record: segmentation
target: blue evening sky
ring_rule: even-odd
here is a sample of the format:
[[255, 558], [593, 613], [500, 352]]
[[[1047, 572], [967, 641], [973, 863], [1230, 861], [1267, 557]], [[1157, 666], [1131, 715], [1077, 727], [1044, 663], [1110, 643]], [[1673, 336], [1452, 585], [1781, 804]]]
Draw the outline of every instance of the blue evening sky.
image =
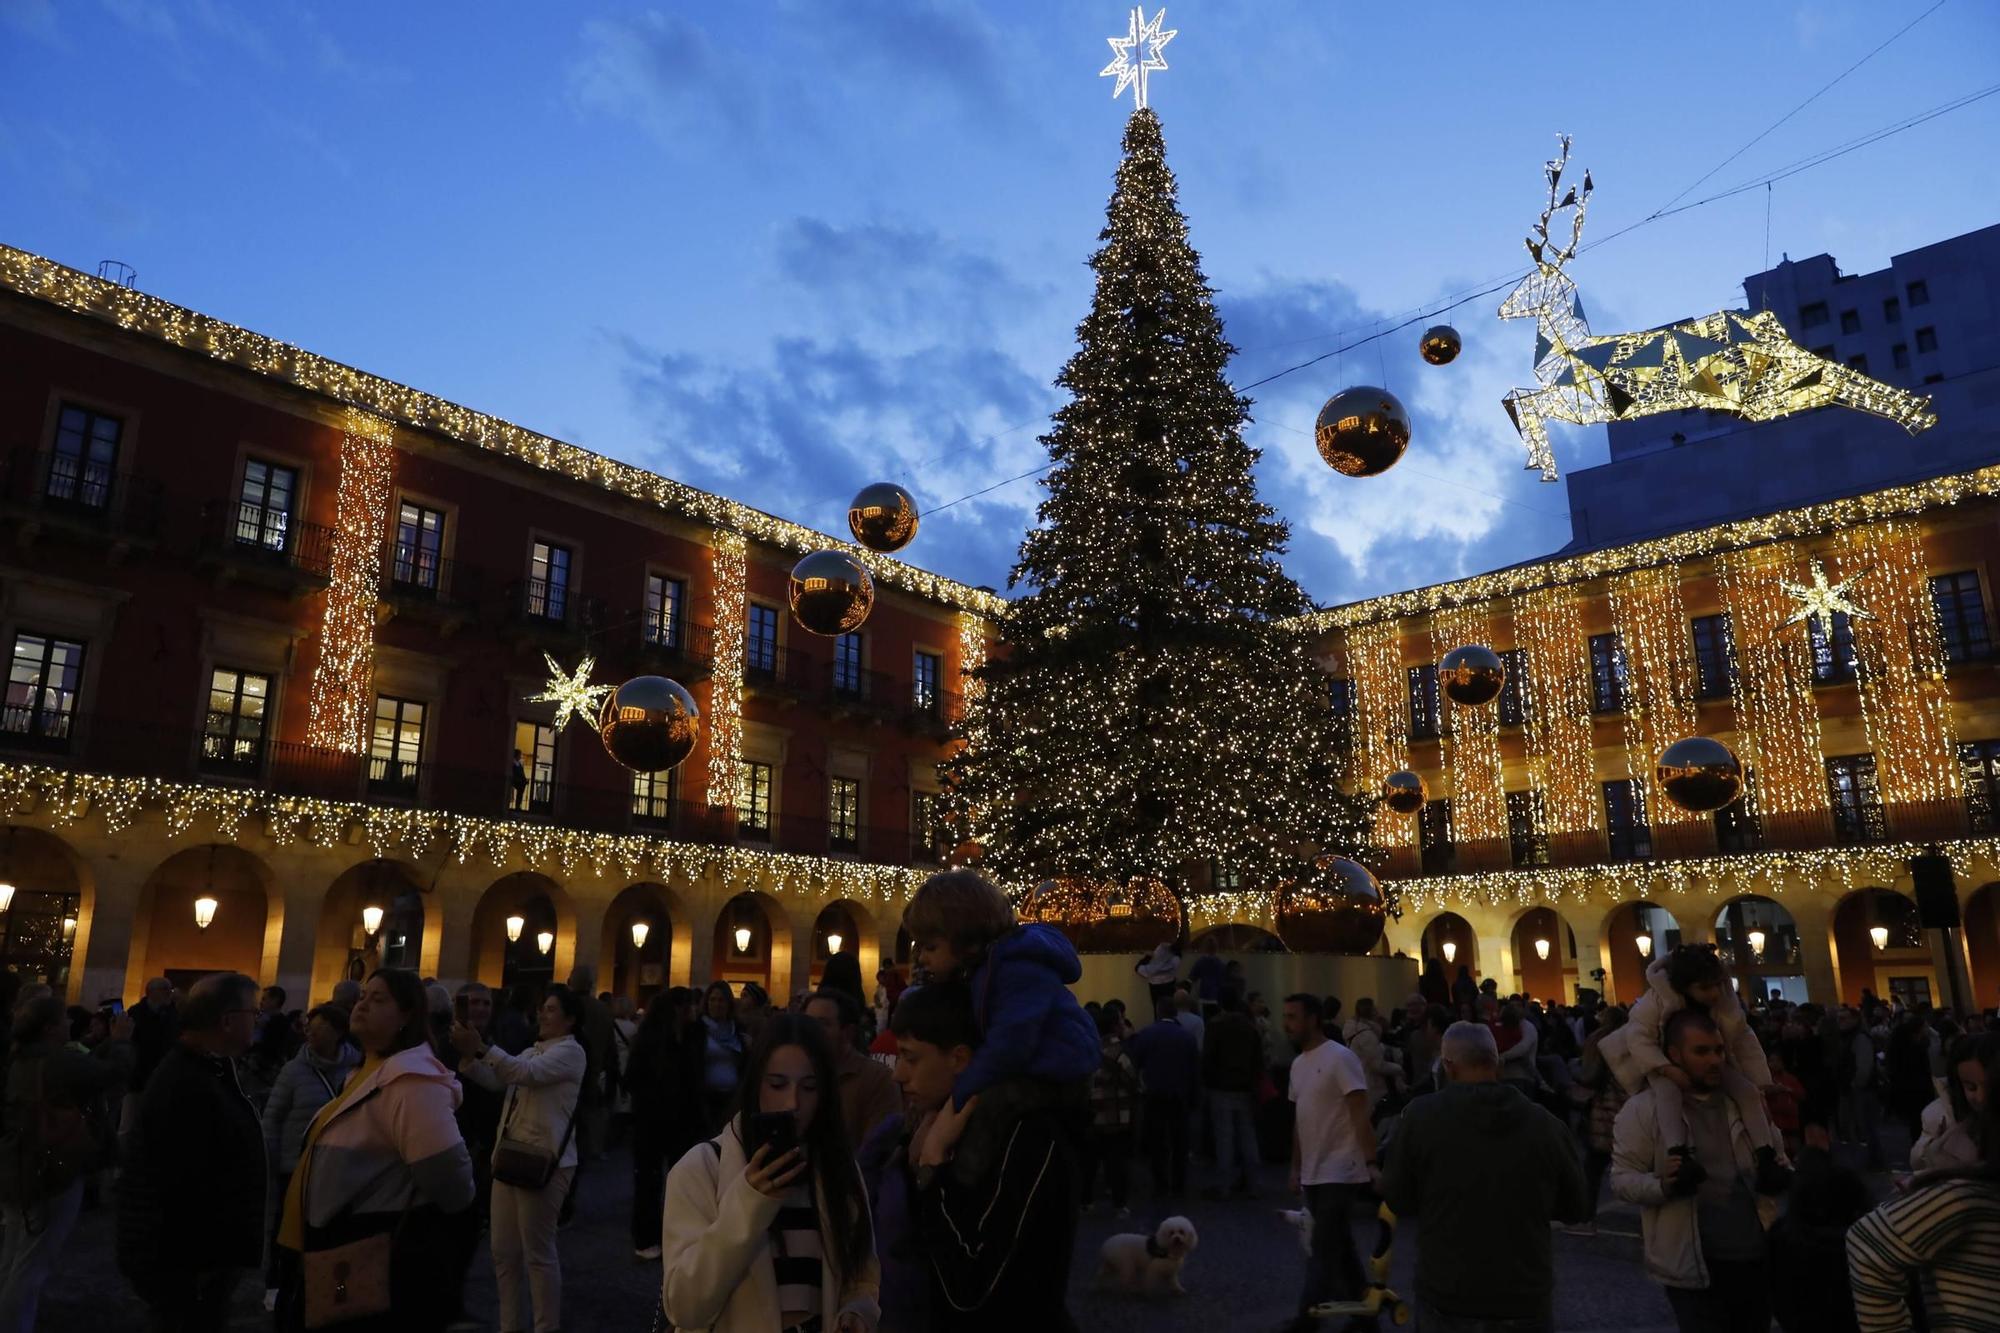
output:
[[[107, 256], [132, 262], [144, 290], [819, 527], [842, 531], [846, 498], [866, 480], [896, 478], [932, 506], [1028, 469], [1090, 291], [1088, 270], [1129, 104], [1096, 76], [1126, 7], [1084, 0], [410, 4], [200, 0], [0, 0], [0, 239], [88, 270]], [[1520, 265], [1556, 132], [1568, 130], [1598, 186], [1585, 241], [1647, 215], [1932, 4], [1930, 0], [1550, 6], [1196, 0], [1168, 7], [1170, 70], [1151, 81], [1185, 208], [1248, 382]], [[1418, 361], [1413, 330], [1256, 391], [1262, 490], [1295, 527], [1289, 567], [1326, 602], [1446, 579], [1550, 551], [1569, 537], [1563, 489], [1536, 481], [1497, 400], [1529, 376], [1533, 329], [1496, 321], [1490, 296], [1455, 312], [1467, 353], [1447, 370]], [[2000, 219], [2000, 96], [1780, 183], [1770, 197], [1769, 259], [1830, 251], [1850, 272]], [[1688, 196], [1750, 178], [2000, 80], [2000, 5], [1953, 0]], [[1596, 328], [1641, 327], [1742, 302], [1740, 279], [1765, 265], [1767, 198], [1762, 190], [1657, 223], [1581, 257], [1572, 268]], [[1345, 383], [1386, 381], [1415, 411], [1418, 437], [1401, 466], [1373, 481], [1341, 479], [1319, 464], [1309, 433], [1319, 402]], [[968, 581], [1002, 586], [1040, 488], [1021, 481], [929, 518], [909, 558]], [[1565, 470], [1603, 460], [1595, 429], [1558, 437]]]

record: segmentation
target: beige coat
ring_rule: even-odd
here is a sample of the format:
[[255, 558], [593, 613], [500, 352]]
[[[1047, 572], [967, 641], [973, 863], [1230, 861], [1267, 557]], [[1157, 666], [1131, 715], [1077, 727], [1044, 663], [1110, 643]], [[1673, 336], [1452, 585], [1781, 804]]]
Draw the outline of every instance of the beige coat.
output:
[[[1685, 1129], [1679, 1126], [1671, 1133], [1660, 1132], [1654, 1094], [1649, 1089], [1633, 1096], [1618, 1113], [1614, 1127], [1610, 1180], [1613, 1196], [1640, 1207], [1645, 1264], [1649, 1275], [1667, 1287], [1706, 1289], [1711, 1281], [1702, 1257], [1697, 1224], [1697, 1205], [1694, 1196], [1669, 1197], [1658, 1175], [1667, 1165], [1670, 1148], [1685, 1141]], [[1735, 1161], [1740, 1171], [1754, 1170], [1754, 1147], [1734, 1102], [1725, 1097]], [[1776, 1199], [1757, 1194], [1754, 1201], [1766, 1232], [1775, 1223], [1778, 1210]]]
[[[768, 1333], [781, 1327], [775, 1270], [768, 1233], [780, 1210], [780, 1203], [751, 1187], [745, 1176], [747, 1160], [733, 1120], [716, 1139], [717, 1151], [700, 1142], [682, 1156], [667, 1178], [662, 1225], [662, 1304], [668, 1320], [679, 1333]], [[833, 1333], [842, 1313], [854, 1312], [870, 1330], [879, 1320], [879, 1268], [872, 1251], [863, 1272], [835, 1277], [830, 1238], [843, 1223], [825, 1217], [825, 1198], [819, 1197], [822, 1236], [828, 1239], [822, 1311], [824, 1333]]]

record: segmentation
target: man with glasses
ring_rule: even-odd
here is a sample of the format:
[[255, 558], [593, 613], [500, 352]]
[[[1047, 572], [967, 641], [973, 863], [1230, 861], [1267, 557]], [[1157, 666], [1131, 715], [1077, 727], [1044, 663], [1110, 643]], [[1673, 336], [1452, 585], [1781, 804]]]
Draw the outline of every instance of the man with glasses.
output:
[[140, 1102], [118, 1182], [117, 1257], [120, 1268], [149, 1309], [151, 1328], [161, 1333], [219, 1330], [227, 1324], [230, 1295], [243, 1268], [256, 1269], [262, 1258], [266, 1167], [262, 1125], [238, 1078], [236, 1063], [250, 1048], [257, 1031], [259, 990], [256, 981], [239, 973], [217, 973], [197, 982], [180, 1008], [179, 1039], [160, 1061]]

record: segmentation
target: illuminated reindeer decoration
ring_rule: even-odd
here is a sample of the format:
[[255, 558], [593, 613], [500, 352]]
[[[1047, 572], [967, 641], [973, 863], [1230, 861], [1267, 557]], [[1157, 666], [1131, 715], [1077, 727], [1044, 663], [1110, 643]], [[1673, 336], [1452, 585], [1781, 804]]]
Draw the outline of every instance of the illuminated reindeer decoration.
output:
[[[1886, 385], [1796, 346], [1770, 311], [1724, 311], [1642, 332], [1591, 335], [1574, 284], [1562, 268], [1576, 254], [1592, 184], [1587, 170], [1581, 186], [1560, 193], [1571, 141], [1564, 135], [1559, 158], [1545, 164], [1550, 200], [1526, 245], [1537, 268], [1508, 297], [1498, 312], [1503, 319], [1534, 317], [1538, 327], [1535, 366], [1539, 387], [1512, 390], [1502, 401], [1529, 449], [1528, 469], [1539, 468], [1546, 482], [1558, 478], [1545, 424], [1550, 418], [1586, 425], [1690, 408], [1732, 412], [1749, 421], [1763, 421], [1830, 404], [1859, 409], [1892, 420], [1914, 434], [1936, 424], [1929, 398]], [[1569, 240], [1560, 246], [1550, 239], [1550, 221], [1565, 209], [1571, 210]]]

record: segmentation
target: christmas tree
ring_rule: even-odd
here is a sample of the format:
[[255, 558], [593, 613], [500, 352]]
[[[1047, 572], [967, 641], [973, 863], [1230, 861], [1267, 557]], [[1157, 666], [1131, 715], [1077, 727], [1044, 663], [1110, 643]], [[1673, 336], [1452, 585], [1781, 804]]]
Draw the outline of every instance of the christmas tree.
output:
[[1021, 884], [1056, 875], [1123, 881], [1138, 874], [1157, 877], [1184, 896], [1211, 887], [1263, 890], [1303, 871], [1301, 858], [1317, 851], [1357, 852], [1364, 837], [1364, 809], [1340, 790], [1328, 691], [1299, 636], [1281, 623], [1311, 609], [1310, 600], [1280, 566], [1289, 527], [1258, 499], [1252, 470], [1259, 453], [1242, 438], [1251, 405], [1226, 380], [1230, 347], [1181, 214], [1157, 116], [1144, 107], [1131, 114], [1101, 247], [1091, 260], [1097, 288], [1075, 352], [1056, 382], [1072, 395], [1043, 441], [1053, 460], [1036, 528], [1025, 537], [1010, 583], [1029, 590], [1014, 602], [967, 716], [966, 745], [945, 767], [947, 785], [990, 874]]

